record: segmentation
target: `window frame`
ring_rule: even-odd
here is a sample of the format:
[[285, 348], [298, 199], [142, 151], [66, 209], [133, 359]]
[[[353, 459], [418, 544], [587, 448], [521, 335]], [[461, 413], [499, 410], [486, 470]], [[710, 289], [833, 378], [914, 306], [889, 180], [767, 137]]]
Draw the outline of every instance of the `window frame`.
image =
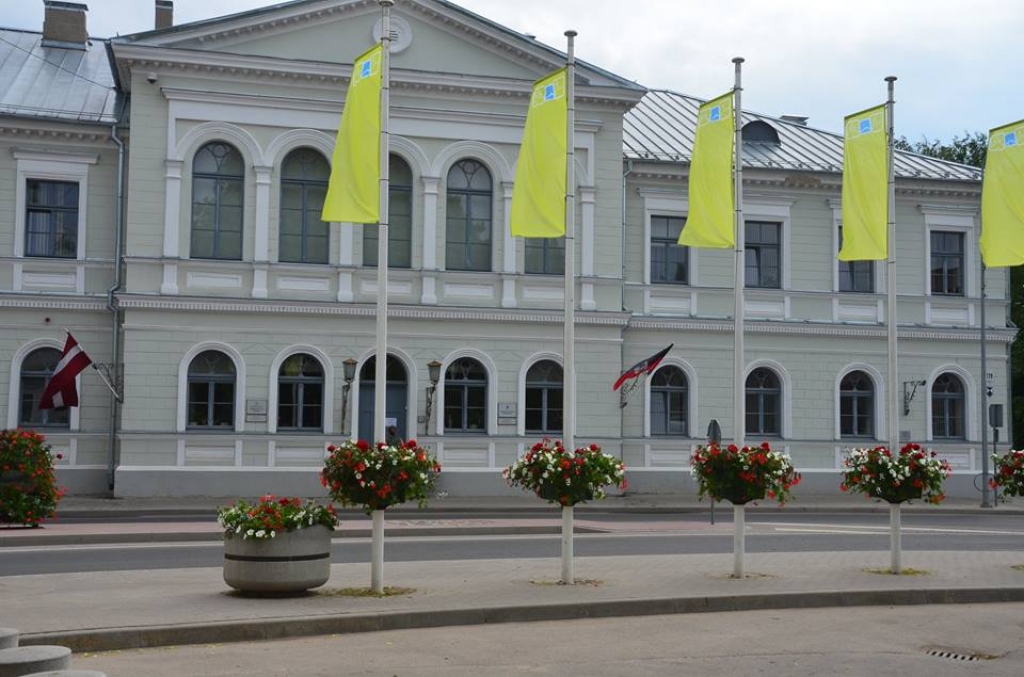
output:
[[[524, 419], [524, 434], [529, 435], [562, 435], [564, 430], [565, 415], [564, 408], [564, 372], [561, 364], [555, 360], [546, 358], [534, 361], [526, 371], [523, 397]], [[528, 407], [530, 390], [539, 390], [541, 395], [540, 415], [542, 424], [540, 428], [531, 428], [529, 424], [530, 412], [536, 410]], [[557, 370], [562, 380], [536, 380], [531, 383], [531, 373], [540, 367], [545, 367], [549, 370], [543, 376], [550, 376], [552, 367]], [[557, 410], [561, 425], [555, 427], [549, 424], [549, 417], [556, 409], [551, 400], [556, 391], [558, 396]]]
[[[18, 381], [17, 410], [16, 414], [17, 426], [23, 428], [38, 428], [53, 431], [70, 431], [72, 427], [71, 412], [78, 407], [65, 407], [61, 409], [38, 410], [39, 400], [62, 356], [62, 349], [48, 345], [40, 345], [27, 352], [22, 359], [17, 376]], [[42, 351], [52, 351], [53, 357], [52, 361], [53, 365], [49, 370], [42, 370], [26, 372], [25, 365], [33, 355]], [[39, 381], [38, 386], [31, 388], [36, 397], [31, 404], [33, 415], [26, 419], [22, 416], [26, 389], [26, 377]], [[58, 413], [58, 421], [52, 422], [48, 419]], [[80, 387], [80, 383], [76, 381], [76, 387]], [[34, 420], [36, 415], [41, 420]]]
[[[246, 170], [245, 156], [235, 145], [223, 140], [211, 140], [201, 145], [192, 156], [191, 169], [191, 179], [189, 249], [189, 258], [198, 260], [243, 261], [245, 252]], [[222, 209], [221, 196], [224, 185], [236, 184], [239, 190], [240, 203], [237, 207], [239, 211], [239, 252], [237, 257], [221, 255], [219, 251], [222, 231]], [[200, 154], [212, 146], [223, 146], [232, 150], [237, 156], [243, 172], [239, 175], [218, 173], [196, 172], [196, 162]], [[196, 229], [196, 180], [209, 180], [214, 182], [215, 201], [213, 206], [214, 220], [212, 228]], [[213, 243], [210, 255], [196, 254], [196, 233], [200, 230], [213, 232]]]
[[[650, 377], [650, 383], [648, 392], [649, 436], [654, 437], [691, 437], [690, 398], [690, 380], [686, 370], [677, 365], [669, 364], [659, 367]], [[673, 393], [682, 396], [681, 412], [683, 416], [683, 430], [679, 432], [671, 431], [671, 425], [673, 409], [671, 405]], [[671, 371], [678, 372], [684, 382], [682, 386], [658, 385], [655, 380], [659, 375]], [[663, 432], [658, 430], [655, 413], [655, 400], [660, 396], [664, 396], [666, 400], [664, 409], [665, 415]]]
[[[652, 213], [648, 215], [649, 229], [649, 234], [647, 239], [649, 267], [649, 282], [652, 284], [682, 286], [690, 286], [692, 252], [690, 247], [678, 244], [678, 234], [674, 238], [670, 235], [666, 237], [655, 236], [656, 220], [663, 220], [667, 226], [673, 221], [680, 221], [679, 233], [685, 228], [687, 216], [672, 214]], [[683, 280], [668, 279], [667, 270], [669, 260], [668, 254], [679, 251], [683, 261], [674, 263], [683, 267]], [[655, 262], [655, 249], [663, 250], [666, 255], [662, 261], [662, 274], [657, 273], [658, 266]], [[667, 232], [672, 233], [670, 226]]]
[[[968, 385], [963, 377], [955, 372], [946, 370], [939, 373], [929, 384], [929, 393], [930, 415], [928, 424], [932, 439], [946, 441], [966, 441], [968, 437]], [[961, 434], [957, 435], [948, 434], [951, 427], [950, 404], [958, 401], [960, 410], [956, 423], [961, 427]], [[942, 377], [947, 377], [959, 385], [959, 393], [952, 393], [945, 391], [936, 393], [936, 385]], [[937, 413], [940, 414], [945, 434], [936, 434], [935, 426]], [[937, 408], [942, 411], [936, 412]], [[941, 403], [940, 407], [935, 406]]]
[[[458, 160], [451, 165], [446, 176], [445, 189], [445, 269], [450, 271], [469, 272], [494, 272], [494, 174], [486, 163], [475, 158], [466, 157]], [[451, 188], [451, 175], [456, 169], [465, 172], [462, 166], [469, 163], [473, 163], [486, 172], [490, 184], [487, 190], [467, 188]], [[486, 220], [487, 226], [487, 262], [485, 267], [476, 268], [469, 265], [472, 243], [469, 230], [473, 221]], [[462, 199], [465, 209], [463, 218], [458, 219], [462, 224], [461, 239], [453, 239], [453, 218], [449, 206], [452, 196], [457, 196]], [[471, 206], [473, 197], [487, 197], [486, 219], [476, 218]], [[453, 261], [448, 251], [453, 247], [462, 247], [463, 260], [457, 266], [453, 265]], [[471, 185], [473, 173], [468, 181]]]
[[[564, 277], [565, 259], [564, 238], [524, 238], [524, 274], [533, 275], [547, 275]], [[531, 250], [535, 251], [539, 250], [542, 263], [540, 269], [532, 269], [530, 265], [530, 256]]]
[[[755, 435], [770, 438], [784, 438], [785, 426], [784, 418], [785, 410], [783, 399], [786, 388], [786, 381], [776, 370], [771, 367], [760, 365], [750, 369], [744, 380], [744, 400], [745, 404], [744, 419], [745, 435], [751, 436]], [[777, 386], [772, 388], [758, 387], [750, 387], [749, 382], [759, 371], [764, 371], [772, 375], [776, 382]], [[766, 398], [774, 395], [774, 412], [777, 423], [777, 430], [766, 432], [764, 423], [768, 408], [763, 405]], [[758, 399], [757, 413], [758, 417], [758, 430], [749, 430], [748, 419], [752, 410], [747, 402], [752, 394]]]
[[[947, 298], [964, 298], [967, 294], [967, 262], [966, 258], [967, 250], [966, 237], [964, 232], [957, 230], [938, 227], [929, 229], [928, 237], [929, 241], [928, 276], [930, 281], [929, 286], [929, 295]], [[948, 291], [948, 285], [949, 272], [947, 266], [950, 259], [956, 259], [959, 263], [959, 291]], [[936, 252], [935, 239], [937, 235], [945, 239], [952, 237], [959, 244], [959, 252]], [[942, 261], [941, 289], [936, 291], [935, 261], [938, 256]]]
[[[326, 407], [327, 372], [321, 360], [309, 353], [298, 351], [287, 356], [277, 368], [277, 385], [278, 395], [276, 403], [277, 431], [296, 433], [324, 433], [326, 425], [326, 419], [330, 414]], [[320, 386], [319, 402], [316, 406], [319, 410], [319, 426], [309, 426], [304, 424], [306, 410], [308, 406], [305, 402], [305, 392], [308, 386]], [[317, 365], [320, 371], [319, 376], [295, 375], [283, 375], [282, 371], [287, 363], [291, 360], [301, 357]], [[297, 420], [298, 425], [282, 425], [281, 420], [282, 407], [287, 406], [282, 403], [281, 392], [283, 386], [292, 386], [295, 391], [294, 404], [288, 405], [294, 409], [292, 420], [293, 424]]]
[[[840, 378], [839, 387], [839, 439], [855, 440], [860, 439], [877, 439], [878, 428], [877, 415], [877, 389], [874, 379], [868, 373], [861, 369], [850, 369]], [[851, 401], [853, 410], [852, 419], [855, 429], [859, 427], [857, 424], [858, 416], [866, 406], [870, 430], [866, 432], [858, 430], [851, 432], [844, 432], [844, 417], [843, 410], [845, 401]], [[867, 390], [859, 389], [844, 389], [843, 385], [853, 376], [857, 376], [871, 387]]]
[[[78, 230], [79, 214], [78, 209], [80, 185], [77, 181], [69, 181], [33, 178], [27, 178], [26, 183], [25, 245], [24, 254], [26, 258], [65, 259], [76, 260], [78, 248]], [[36, 192], [32, 190], [32, 184], [43, 184], [53, 186], [74, 187], [74, 206], [33, 202], [30, 196]], [[58, 215], [73, 216], [74, 252], [66, 254], [58, 253], [58, 226], [62, 220]], [[45, 233], [38, 233], [34, 235], [30, 231], [36, 219], [32, 218], [32, 214], [46, 214], [45, 223]], [[47, 242], [45, 253], [30, 252], [31, 244], [41, 234]]]
[[[290, 150], [281, 161], [278, 206], [278, 234], [277, 257], [279, 262], [284, 263], [324, 265], [330, 263], [330, 224], [319, 220], [323, 209], [323, 199], [317, 207], [314, 198], [310, 198], [310, 191], [321, 188], [325, 199], [329, 180], [320, 181], [315, 179], [299, 178], [290, 178], [285, 176], [285, 166], [296, 153], [311, 153], [318, 157], [325, 165], [328, 179], [330, 175], [330, 163], [319, 150], [306, 146], [299, 146]], [[299, 258], [285, 258], [283, 254], [285, 249], [283, 245], [285, 216], [286, 209], [284, 195], [286, 186], [294, 186], [301, 191], [301, 205], [298, 209], [286, 208], [301, 215], [300, 250]], [[325, 243], [321, 257], [309, 256], [309, 222], [308, 217], [311, 212], [315, 217], [316, 221], [323, 224]], [[315, 204], [312, 208], [308, 206], [311, 201]]]
[[[745, 219], [744, 228], [744, 289], [758, 289], [781, 290], [787, 287], [784, 274], [786, 269], [784, 234], [785, 223], [781, 220], [763, 219]], [[774, 248], [777, 254], [778, 261], [777, 284], [769, 285], [764, 283], [765, 273], [764, 266], [761, 261], [764, 251]], [[751, 242], [750, 234], [752, 224], [759, 227], [768, 226], [774, 226], [777, 230], [776, 243], [764, 242]], [[748, 281], [748, 272], [750, 271], [749, 258], [753, 252], [755, 258], [757, 274], [757, 282], [753, 284]]]
[[[28, 199], [28, 180], [78, 183], [78, 188], [76, 260], [85, 260], [88, 223], [89, 167], [98, 163], [98, 154], [55, 153], [21, 150], [15, 149], [12, 154], [16, 161], [15, 215], [14, 234], [14, 257], [26, 258], [27, 209]], [[84, 271], [78, 270], [76, 274], [76, 291], [84, 291]], [[15, 269], [14, 290], [18, 291], [21, 287], [21, 272], [17, 263]], [[53, 260], [68, 261], [73, 259], [60, 257]]]
[[[238, 379], [238, 370], [230, 355], [222, 351], [211, 348], [199, 352], [190, 359], [186, 374], [186, 430], [193, 432], [205, 432], [234, 431], [237, 425], [236, 412], [239, 392]], [[208, 353], [220, 353], [232, 367], [232, 371], [230, 375], [218, 373], [192, 375], [192, 365], [202, 356]], [[225, 425], [219, 425], [213, 422], [216, 418], [215, 414], [218, 403], [216, 398], [217, 385], [231, 383], [231, 421]], [[198, 385], [205, 385], [206, 394], [207, 424], [203, 425], [192, 423], [190, 413], [193, 407], [192, 390], [193, 384]]]
[[[411, 165], [403, 156], [392, 152], [389, 156], [389, 163], [401, 162], [408, 171], [409, 184], [396, 183], [394, 179], [394, 168], [389, 166], [389, 194], [388, 263], [389, 269], [411, 269], [413, 257], [414, 190], [415, 180]], [[365, 224], [362, 229], [362, 266], [376, 269], [379, 243], [378, 226], [374, 224]], [[394, 218], [397, 213], [396, 204], [400, 199], [408, 209], [408, 227], [404, 233], [398, 232], [394, 226]], [[408, 254], [408, 260], [396, 260], [396, 243], [406, 243]]]
[[[844, 293], [874, 294], [876, 289], [876, 268], [872, 260], [849, 261], [837, 260], [837, 292]], [[837, 252], [841, 249], [843, 241], [841, 220], [837, 226]], [[856, 283], [858, 277], [867, 279], [870, 284], [868, 289], [858, 289]], [[844, 288], [844, 282], [847, 278], [850, 282], [849, 288]]]
[[[443, 434], [464, 435], [487, 434], [489, 430], [490, 388], [490, 374], [484, 362], [473, 356], [461, 356], [452, 360], [444, 369], [443, 383], [439, 385], [444, 391], [439, 413], [440, 427]], [[468, 427], [470, 406], [469, 401], [469, 393], [483, 390], [483, 427], [479, 430]], [[482, 379], [470, 379], [456, 378], [449, 373], [460, 364], [470, 360], [478, 366], [483, 375]], [[447, 427], [447, 412], [457, 406], [460, 411], [461, 427]], [[453, 403], [452, 394], [459, 393], [459, 401], [457, 405]]]

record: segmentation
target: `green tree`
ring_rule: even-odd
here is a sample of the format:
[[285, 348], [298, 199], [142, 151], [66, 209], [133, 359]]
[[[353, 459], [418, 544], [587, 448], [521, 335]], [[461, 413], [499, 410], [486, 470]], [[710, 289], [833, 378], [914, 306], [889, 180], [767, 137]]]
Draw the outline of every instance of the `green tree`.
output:
[[[976, 167], [983, 167], [987, 153], [988, 137], [984, 132], [965, 132], [961, 135], [957, 135], [947, 144], [924, 137], [920, 140], [912, 143], [902, 136], [894, 141], [894, 146], [899, 149]], [[1024, 448], [1024, 339], [1019, 334], [1011, 346], [1011, 394], [1010, 413], [1012, 417], [1013, 445], [1015, 449]], [[1010, 311], [1012, 324], [1020, 328], [1024, 322], [1024, 266], [1017, 266], [1010, 269]]]

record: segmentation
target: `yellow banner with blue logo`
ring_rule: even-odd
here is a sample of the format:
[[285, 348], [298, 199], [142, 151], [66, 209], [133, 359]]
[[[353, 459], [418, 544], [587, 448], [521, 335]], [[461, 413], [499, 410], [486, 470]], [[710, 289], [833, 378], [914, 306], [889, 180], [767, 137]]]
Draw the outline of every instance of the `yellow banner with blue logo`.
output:
[[844, 160], [842, 186], [842, 246], [837, 258], [842, 261], [875, 260], [888, 259], [888, 146], [885, 104], [845, 117], [844, 136]]
[[980, 244], [984, 264], [989, 267], [1015, 266], [1024, 264], [1024, 120], [1016, 123], [991, 130], [985, 165], [982, 191]]
[[321, 219], [325, 221], [335, 221], [370, 224], [378, 223], [380, 216], [380, 176], [381, 99], [383, 48], [378, 44], [356, 59], [346, 97], [333, 155], [332, 169]]
[[695, 139], [688, 180], [689, 209], [685, 225], [678, 240], [679, 244], [697, 247], [718, 248], [735, 248], [734, 152], [735, 148], [734, 107], [734, 93], [730, 92], [699, 107]]
[[511, 235], [538, 238], [564, 237], [566, 228], [566, 192], [568, 120], [567, 69], [561, 69], [534, 83], [518, 160], [512, 196], [510, 219]]

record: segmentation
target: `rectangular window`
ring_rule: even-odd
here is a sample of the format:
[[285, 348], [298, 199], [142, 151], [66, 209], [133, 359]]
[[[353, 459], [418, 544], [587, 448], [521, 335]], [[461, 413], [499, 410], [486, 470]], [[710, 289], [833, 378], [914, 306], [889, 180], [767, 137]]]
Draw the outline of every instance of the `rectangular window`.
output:
[[[389, 187], [388, 268], [412, 268], [412, 196], [411, 187], [402, 187], [393, 185]], [[363, 225], [363, 262], [365, 267], [376, 267], [378, 260], [378, 226], [373, 224]]]
[[782, 223], [748, 221], [745, 225], [745, 286], [749, 288], [781, 288], [781, 273], [782, 269], [781, 248]]
[[684, 217], [651, 216], [650, 254], [651, 268], [650, 282], [654, 284], [688, 284], [688, 270], [689, 248], [678, 244], [678, 239], [685, 223]]
[[77, 258], [78, 226], [79, 184], [71, 182], [28, 180], [26, 188], [26, 233], [25, 256], [34, 257], [65, 258]]
[[931, 294], [936, 295], [964, 296], [964, 234], [959, 232], [937, 231], [931, 231]]
[[[873, 261], [838, 261], [839, 281], [839, 291], [855, 293], [874, 293], [874, 270]], [[840, 225], [839, 230], [839, 246], [842, 247], [843, 239], [843, 231]]]
[[564, 238], [524, 238], [525, 254], [524, 271], [528, 274], [564, 275], [564, 265], [565, 259]]

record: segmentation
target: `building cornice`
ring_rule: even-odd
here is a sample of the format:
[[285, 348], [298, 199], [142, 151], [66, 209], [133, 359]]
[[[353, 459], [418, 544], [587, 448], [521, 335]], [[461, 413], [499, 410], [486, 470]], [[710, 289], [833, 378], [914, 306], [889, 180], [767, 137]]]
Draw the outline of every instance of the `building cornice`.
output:
[[60, 310], [101, 311], [108, 312], [105, 298], [90, 298], [61, 296], [50, 293], [30, 293], [22, 292], [16, 295], [9, 293], [0, 294], [0, 308], [39, 310]]
[[[153, 310], [189, 312], [304, 315], [317, 316], [375, 317], [377, 310], [375, 304], [352, 304], [275, 301], [204, 299], [196, 298], [171, 298], [136, 295], [120, 295], [118, 304], [121, 309]], [[389, 319], [432, 320], [506, 323], [559, 324], [563, 322], [563, 314], [559, 311], [458, 308], [454, 307], [426, 307], [404, 306], [392, 304], [388, 310]], [[580, 325], [625, 327], [630, 319], [627, 313], [609, 313], [577, 312], [576, 323]]]

